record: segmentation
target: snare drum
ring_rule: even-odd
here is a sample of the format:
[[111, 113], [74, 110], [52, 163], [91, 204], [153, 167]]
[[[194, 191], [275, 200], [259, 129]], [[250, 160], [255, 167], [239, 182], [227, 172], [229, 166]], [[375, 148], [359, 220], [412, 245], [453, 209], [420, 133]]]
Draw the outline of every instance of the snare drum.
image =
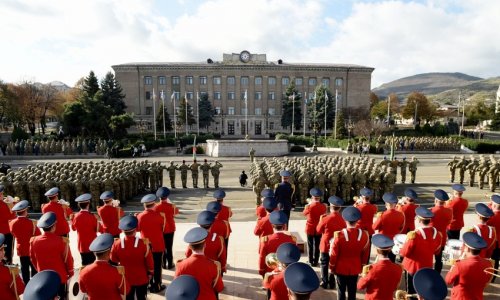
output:
[[442, 256], [442, 260], [444, 264], [451, 265], [458, 259], [459, 259], [462, 253], [463, 242], [461, 240], [455, 239], [449, 239], [446, 244], [444, 248]]
[[406, 240], [407, 235], [405, 234], [396, 234], [393, 239], [394, 243], [394, 245], [392, 248], [392, 250], [393, 254], [398, 255], [399, 255], [401, 249]]
[[74, 274], [70, 279], [69, 277], [67, 288], [68, 286], [68, 300], [84, 300], [86, 295], [82, 292], [81, 292], [78, 280], [79, 278], [80, 269], [78, 268], [79, 269], [75, 269]]

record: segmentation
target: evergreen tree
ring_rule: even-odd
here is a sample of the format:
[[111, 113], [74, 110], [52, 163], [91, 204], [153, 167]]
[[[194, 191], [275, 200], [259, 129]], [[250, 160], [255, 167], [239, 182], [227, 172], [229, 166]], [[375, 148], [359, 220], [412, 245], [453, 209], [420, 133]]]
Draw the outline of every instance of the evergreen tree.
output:
[[302, 124], [301, 119], [302, 121], [302, 97], [296, 88], [293, 81], [287, 88], [282, 100], [282, 106], [283, 110], [281, 119], [281, 123], [282, 127], [287, 128], [292, 125], [292, 121], [294, 124], [294, 130], [299, 130]]
[[209, 97], [207, 93], [202, 93], [199, 101], [200, 101], [198, 105], [199, 111], [199, 124], [200, 128], [206, 128], [208, 132], [208, 128], [214, 120], [215, 110], [209, 100]]
[[[338, 139], [342, 139], [347, 136], [347, 132], [348, 134], [345, 124], [345, 120], [341, 109], [339, 109], [338, 112], [338, 116], [336, 120], [336, 125], [337, 123], [336, 129], [337, 133], [336, 138]], [[334, 137], [335, 136], [333, 132], [332, 133], [332, 137]]]
[[161, 110], [164, 110], [165, 120], [165, 130], [169, 131], [173, 130], [172, 122], [169, 115], [167, 108], [164, 108], [162, 103], [160, 106], [159, 111], [156, 117], [156, 129], [163, 132], [164, 127], [163, 122], [163, 111]]
[[88, 99], [92, 99], [99, 90], [99, 85], [98, 80], [93, 71], [90, 71], [89, 75], [84, 79], [83, 86], [82, 86], [84, 94], [83, 96], [87, 98]]
[[126, 106], [124, 100], [125, 96], [122, 89], [120, 85], [116, 80], [112, 72], [108, 72], [104, 78], [101, 83], [101, 88], [103, 96], [102, 100], [106, 106], [109, 106], [113, 111], [113, 115], [119, 115], [125, 113]]
[[321, 85], [316, 88], [315, 93], [315, 97], [308, 102], [308, 117], [311, 121], [311, 128], [313, 128], [315, 121], [317, 128], [318, 132], [320, 132], [324, 129], [325, 119], [326, 116], [327, 129], [331, 129], [333, 126], [333, 121], [335, 118], [335, 97], [331, 95], [325, 87]]

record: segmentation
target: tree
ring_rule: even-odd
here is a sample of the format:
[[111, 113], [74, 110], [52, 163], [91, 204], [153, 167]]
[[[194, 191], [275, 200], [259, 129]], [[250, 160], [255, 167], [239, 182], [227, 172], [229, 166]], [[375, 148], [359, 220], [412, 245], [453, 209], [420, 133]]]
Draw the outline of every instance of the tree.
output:
[[488, 106], [483, 99], [479, 99], [472, 102], [473, 103], [468, 103], [465, 107], [466, 125], [476, 125], [482, 121], [489, 120], [493, 118], [495, 109], [494, 104]]
[[294, 124], [294, 130], [300, 130], [302, 124], [301, 119], [302, 121], [302, 97], [296, 88], [293, 80], [288, 86], [282, 100], [282, 106], [283, 112], [281, 118], [281, 125], [283, 128], [287, 128], [292, 125], [292, 121]]
[[206, 129], [208, 133], [208, 128], [214, 120], [215, 110], [209, 100], [209, 97], [207, 93], [202, 93], [199, 102], [198, 106], [199, 110], [199, 124], [200, 128], [206, 128]]
[[[192, 106], [190, 105], [185, 97], [184, 96], [181, 100], [180, 106], [179, 108], [179, 112], [177, 116], [177, 121], [179, 125], [183, 125], [186, 124], [186, 115], [187, 117], [187, 124], [190, 125], [197, 123], [193, 115], [193, 113]], [[186, 131], [187, 133], [187, 129], [186, 127]]]
[[406, 107], [405, 105], [402, 110], [402, 114], [403, 118], [408, 119], [415, 119], [415, 112], [417, 116], [416, 120], [423, 119], [427, 121], [431, 121], [436, 114], [436, 106], [429, 101], [426, 96], [419, 92], [413, 92], [408, 95]]
[[89, 75], [83, 80], [83, 83], [82, 88], [84, 93], [83, 97], [88, 97], [88, 99], [93, 99], [95, 95], [99, 90], [99, 85], [98, 80], [93, 71], [90, 71]]
[[20, 126], [22, 123], [22, 116], [19, 107], [16, 93], [14, 91], [14, 86], [11, 84], [7, 84], [1, 81], [0, 82], [0, 121], [5, 128], [10, 124], [16, 126]]
[[372, 119], [382, 120], [386, 120], [387, 118], [387, 101], [380, 101], [372, 107], [370, 113]]
[[122, 89], [120, 85], [116, 80], [112, 72], [108, 72], [105, 77], [101, 82], [102, 100], [106, 106], [110, 106], [113, 111], [113, 115], [120, 115], [125, 113], [126, 106], [124, 100], [125, 96]]
[[[159, 110], [159, 111], [156, 117], [156, 129], [160, 131], [163, 131], [165, 125], [165, 130], [169, 131], [173, 129], [172, 124], [172, 120], [171, 122], [170, 117], [167, 109], [163, 107], [163, 104], [161, 104]], [[163, 114], [165, 117], [165, 122], [163, 122]], [[163, 111], [164, 109], [164, 113]]]
[[45, 134], [46, 124], [46, 117], [49, 112], [56, 113], [59, 111], [62, 106], [63, 99], [61, 94], [54, 86], [50, 85], [43, 85], [41, 88], [41, 99], [39, 110], [39, 116], [40, 127], [42, 131], [42, 134]]
[[80, 101], [75, 101], [77, 102], [67, 103], [65, 106], [64, 112], [62, 118], [63, 127], [65, 132], [71, 136], [75, 136], [79, 134], [82, 130], [83, 125], [84, 121], [84, 117], [86, 116], [86, 112], [84, 106]]
[[111, 116], [111, 118], [109, 122], [109, 127], [110, 127], [112, 131], [112, 135], [114, 139], [119, 139], [124, 137], [127, 133], [127, 128], [128, 128], [136, 124], [134, 120], [132, 115], [128, 113], [123, 113], [125, 114]]
[[500, 113], [496, 113], [492, 119], [492, 121], [490, 125], [490, 129], [492, 130], [496, 130], [496, 131], [500, 130]]
[[[342, 110], [339, 109], [338, 112], [338, 116], [335, 121], [337, 125], [336, 128], [336, 133], [337, 131], [336, 138], [339, 139], [343, 139], [347, 134], [347, 130], [345, 124], [345, 119], [344, 119]], [[334, 131], [333, 133], [332, 131], [332, 136], [335, 137]]]
[[369, 97], [370, 103], [370, 111], [378, 102], [379, 104], [380, 99], [379, 98], [375, 93], [371, 92], [370, 93]]
[[36, 132], [36, 125], [38, 121], [39, 111], [42, 104], [42, 96], [41, 90], [38, 86], [31, 82], [26, 81], [21, 84], [14, 86], [14, 92], [16, 95], [18, 102], [23, 121], [23, 124], [27, 125], [28, 129], [32, 136], [34, 136]]
[[308, 104], [308, 117], [312, 121], [311, 125], [314, 126], [314, 121], [316, 124], [319, 133], [324, 127], [326, 117], [327, 130], [333, 128], [333, 121], [335, 117], [335, 98], [328, 91], [325, 86], [320, 85], [315, 90], [315, 96]]

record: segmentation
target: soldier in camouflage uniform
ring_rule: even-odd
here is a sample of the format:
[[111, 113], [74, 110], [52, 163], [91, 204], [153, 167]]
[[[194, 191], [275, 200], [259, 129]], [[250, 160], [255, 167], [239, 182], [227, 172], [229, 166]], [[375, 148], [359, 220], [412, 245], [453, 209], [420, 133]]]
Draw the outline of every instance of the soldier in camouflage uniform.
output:
[[410, 176], [410, 181], [412, 184], [415, 183], [417, 167], [417, 164], [420, 162], [414, 157], [413, 156], [411, 160], [409, 163], [408, 168], [409, 166]]
[[479, 167], [479, 163], [471, 154], [471, 160], [469, 164], [467, 165], [466, 169], [468, 170], [469, 178], [469, 186], [472, 187], [474, 186], [475, 180], [476, 170], [477, 172]]
[[479, 188], [481, 189], [485, 188], [484, 187], [485, 178], [487, 174], [489, 169], [489, 165], [487, 160], [483, 159], [485, 158], [481, 156], [478, 169], [478, 178]]
[[186, 165], [185, 160], [183, 160], [182, 164], [179, 168], [179, 169], [181, 173], [181, 178], [182, 186], [183, 188], [187, 188], [187, 176], [189, 168], [190, 167]]
[[329, 173], [328, 180], [330, 184], [329, 191], [329, 196], [333, 196], [336, 195], [339, 183], [339, 178], [338, 171], [334, 169]]
[[175, 166], [173, 161], [171, 161], [170, 164], [170, 166], [166, 168], [168, 172], [171, 186], [171, 188], [175, 188], [175, 186], [176, 170], [178, 170], [179, 169], [177, 163]]
[[97, 173], [90, 173], [90, 178], [88, 182], [89, 187], [89, 191], [92, 197], [91, 204], [93, 207], [97, 208], [99, 205], [100, 196], [101, 192], [101, 184], [97, 177]]
[[194, 159], [192, 164], [188, 166], [191, 171], [193, 186], [193, 188], [198, 188], [199, 169], [199, 167], [200, 166], [197, 162], [196, 159]]
[[406, 157], [403, 157], [403, 160], [399, 162], [400, 171], [401, 177], [401, 183], [403, 183], [404, 184], [406, 180], [406, 171], [409, 163], [410, 162], [406, 161]]
[[211, 166], [211, 173], [213, 177], [214, 185], [215, 188], [219, 188], [219, 184], [220, 168], [224, 167], [223, 166], [220, 162], [216, 161], [215, 162], [214, 166]]
[[34, 211], [38, 212], [41, 210], [40, 193], [40, 184], [37, 179], [35, 175], [30, 175], [28, 179], [27, 186], [28, 186], [29, 198], [31, 201], [31, 205]]
[[71, 196], [72, 192], [71, 187], [68, 181], [67, 182], [67, 177], [65, 174], [61, 174], [59, 178], [60, 178], [58, 185], [60, 191], [61, 199], [63, 199], [68, 202], [73, 206], [75, 207], [76, 203], [74, 200]]
[[353, 181], [350, 168], [345, 168], [342, 174], [341, 181], [341, 187], [342, 199], [343, 199], [348, 203], [352, 203], [351, 193], [352, 187], [352, 181]]
[[395, 183], [396, 183], [396, 179], [393, 173], [391, 172], [387, 172], [384, 174], [383, 181], [384, 189], [384, 193], [388, 193], [393, 192]]
[[211, 169], [210, 165], [207, 161], [207, 159], [204, 159], [204, 163], [200, 166], [199, 167], [202, 171], [203, 184], [204, 188], [209, 188], [209, 181], [210, 169]]
[[459, 171], [459, 183], [463, 185], [465, 172], [466, 171], [468, 163], [469, 163], [465, 158], [465, 156], [462, 156], [459, 162], [457, 163], [457, 167]]
[[309, 190], [309, 186], [311, 182], [311, 178], [308, 171], [303, 167], [302, 166], [300, 175], [298, 178], [300, 196], [299, 200], [302, 205], [307, 204], [306, 199], [308, 198]]

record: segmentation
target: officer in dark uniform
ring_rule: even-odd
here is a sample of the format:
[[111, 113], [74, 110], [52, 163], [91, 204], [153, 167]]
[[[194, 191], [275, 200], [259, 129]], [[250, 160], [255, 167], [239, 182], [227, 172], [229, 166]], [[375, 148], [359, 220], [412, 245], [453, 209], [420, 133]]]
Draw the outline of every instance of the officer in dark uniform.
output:
[[441, 275], [433, 269], [429, 268], [423, 268], [416, 272], [413, 278], [413, 284], [416, 291], [419, 297], [424, 300], [430, 299], [435, 300], [445, 299], [447, 295], [448, 290], [445, 282]]
[[312, 293], [319, 288], [319, 280], [317, 275], [315, 271], [307, 264], [301, 262], [297, 262], [292, 264], [288, 266], [284, 273], [284, 280], [286, 285], [289, 292], [289, 299], [293, 300], [304, 299], [309, 299]]
[[194, 300], [198, 299], [199, 291], [199, 285], [197, 281], [193, 276], [189, 275], [181, 275], [172, 281], [168, 287], [166, 291], [166, 300]]
[[[279, 207], [286, 215], [289, 221], [290, 216], [290, 212], [292, 208], [292, 199], [295, 189], [294, 185], [292, 185], [289, 181], [291, 175], [290, 171], [286, 170], [281, 170], [280, 175], [282, 180], [281, 183], [277, 184], [275, 187], [274, 195]], [[288, 220], [286, 225], [288, 226]]]
[[30, 281], [26, 286], [23, 296], [23, 300], [53, 300], [57, 299], [57, 295], [59, 287], [61, 283], [58, 273], [52, 270], [46, 270], [36, 274], [36, 275], [32, 277]]

